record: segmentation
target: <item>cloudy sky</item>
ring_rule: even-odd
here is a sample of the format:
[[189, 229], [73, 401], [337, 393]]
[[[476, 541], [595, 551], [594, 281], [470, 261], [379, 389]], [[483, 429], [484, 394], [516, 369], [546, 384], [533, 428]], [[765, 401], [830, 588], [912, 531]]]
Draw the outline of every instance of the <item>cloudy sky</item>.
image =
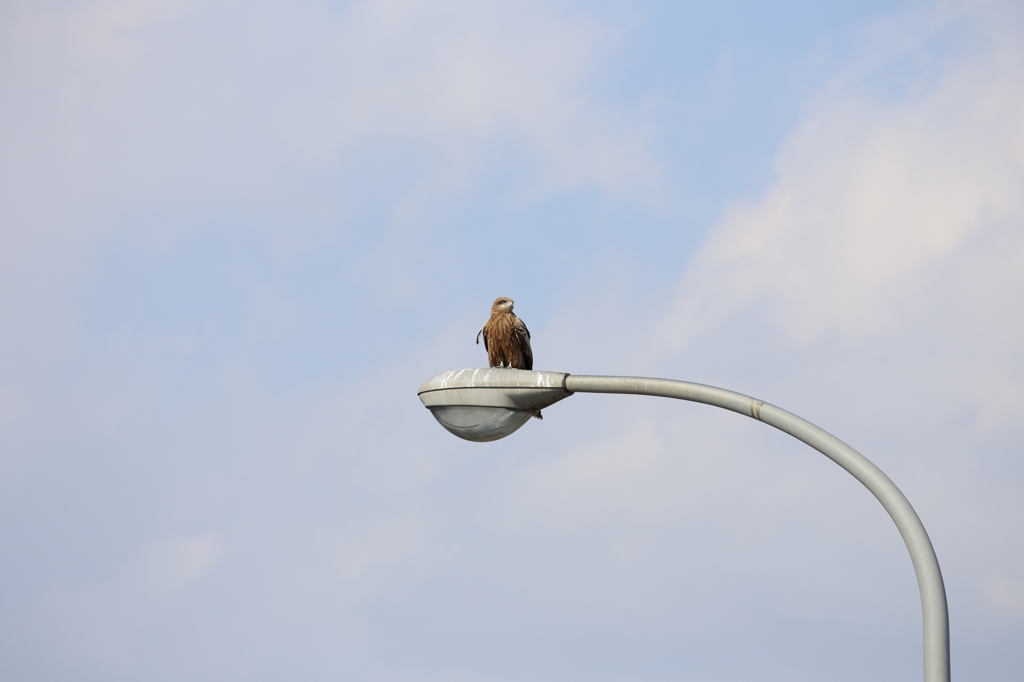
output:
[[416, 400], [416, 387], [437, 372], [486, 364], [474, 338], [495, 296], [509, 295], [532, 331], [538, 370], [660, 376], [724, 386], [790, 409], [852, 444], [888, 473], [916, 507], [936, 547], [949, 594], [954, 679], [1017, 681], [1024, 666], [1024, 58], [1024, 9], [1015, 1], [869, 2], [468, 1], [254, 2], [167, 0], [9, 0], [0, 5], [0, 678], [15, 681], [77, 680], [688, 681], [921, 679], [920, 601], [909, 557], [893, 524], [867, 491], [827, 459], [767, 426], [704, 406], [628, 396], [575, 396], [496, 444], [463, 443], [442, 430]]

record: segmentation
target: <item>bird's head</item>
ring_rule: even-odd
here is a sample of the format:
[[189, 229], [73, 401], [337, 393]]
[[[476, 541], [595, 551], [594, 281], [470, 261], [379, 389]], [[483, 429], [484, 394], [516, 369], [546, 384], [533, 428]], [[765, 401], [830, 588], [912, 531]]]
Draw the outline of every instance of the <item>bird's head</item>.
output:
[[514, 304], [513, 299], [506, 297], [498, 297], [492, 305], [492, 311], [512, 312]]

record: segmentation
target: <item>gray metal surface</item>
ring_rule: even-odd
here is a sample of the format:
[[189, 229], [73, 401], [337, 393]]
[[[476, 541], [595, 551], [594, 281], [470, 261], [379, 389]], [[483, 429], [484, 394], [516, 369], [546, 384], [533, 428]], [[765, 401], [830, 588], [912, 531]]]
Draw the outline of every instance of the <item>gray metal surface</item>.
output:
[[944, 586], [937, 558], [927, 533], [916, 512], [899, 489], [879, 468], [858, 452], [822, 429], [793, 414], [765, 402], [734, 392], [694, 383], [654, 378], [568, 375], [565, 380], [565, 388], [570, 392], [632, 394], [673, 398], [721, 407], [766, 423], [806, 443], [834, 461], [851, 474], [873, 493], [893, 519], [909, 550], [919, 584], [923, 615], [924, 682], [950, 682], [948, 611]]
[[432, 378], [419, 387], [418, 394], [422, 402], [445, 429], [463, 439], [479, 442], [493, 441], [511, 434], [544, 408], [572, 394], [565, 388], [566, 373], [544, 372], [502, 368], [451, 370]]
[[[420, 386], [417, 392], [424, 405], [428, 408], [437, 405], [472, 405], [506, 407], [510, 409], [533, 410], [541, 409], [572, 394], [565, 388], [566, 373], [533, 371], [502, 368], [479, 368], [452, 370], [433, 377]], [[470, 390], [466, 389], [489, 389], [485, 390]]]
[[463, 439], [478, 442], [487, 442], [501, 439], [511, 434], [531, 419], [533, 413], [525, 411], [508, 409], [500, 407], [451, 405], [437, 405], [429, 408], [430, 412], [441, 425], [451, 433]]

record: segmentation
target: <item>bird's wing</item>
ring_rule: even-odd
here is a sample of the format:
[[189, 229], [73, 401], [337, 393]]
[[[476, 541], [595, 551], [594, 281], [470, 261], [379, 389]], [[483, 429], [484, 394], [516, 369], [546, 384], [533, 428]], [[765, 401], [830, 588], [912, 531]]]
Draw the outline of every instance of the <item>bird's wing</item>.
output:
[[482, 334], [484, 342], [485, 350], [486, 352], [488, 349], [488, 335], [485, 328], [482, 328], [478, 333], [476, 339], [476, 344], [479, 345], [481, 336]]
[[523, 369], [532, 370], [533, 366], [533, 357], [532, 348], [530, 342], [530, 334], [528, 329], [521, 319], [516, 318], [514, 329], [515, 333], [519, 340], [522, 350], [524, 365]]

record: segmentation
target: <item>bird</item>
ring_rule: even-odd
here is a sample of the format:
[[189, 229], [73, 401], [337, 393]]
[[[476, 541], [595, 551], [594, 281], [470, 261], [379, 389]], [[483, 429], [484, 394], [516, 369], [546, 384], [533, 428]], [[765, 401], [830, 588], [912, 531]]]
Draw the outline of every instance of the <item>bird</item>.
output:
[[[498, 297], [492, 305], [490, 317], [478, 333], [476, 339], [478, 345], [482, 335], [490, 367], [533, 370], [533, 354], [530, 342], [530, 332], [524, 323], [513, 313], [514, 301], [507, 297]], [[541, 412], [537, 411], [534, 416], [542, 420]]]
[[533, 370], [533, 355], [530, 343], [530, 334], [525, 324], [513, 313], [514, 301], [507, 297], [499, 297], [492, 304], [490, 317], [477, 335], [476, 341], [478, 345], [482, 334], [490, 368], [491, 367]]

